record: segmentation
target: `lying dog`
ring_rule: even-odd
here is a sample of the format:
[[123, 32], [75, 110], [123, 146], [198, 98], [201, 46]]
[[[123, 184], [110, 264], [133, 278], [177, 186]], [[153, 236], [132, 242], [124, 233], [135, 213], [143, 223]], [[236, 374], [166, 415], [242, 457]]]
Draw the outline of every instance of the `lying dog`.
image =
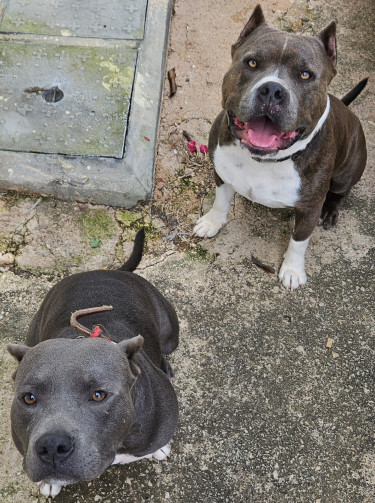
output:
[[293, 290], [306, 283], [304, 266], [306, 249], [313, 230], [319, 221], [326, 229], [336, 224], [340, 201], [360, 178], [366, 165], [366, 148], [364, 134], [359, 120], [346, 106], [361, 92], [368, 79], [363, 81], [340, 101], [327, 93], [327, 86], [336, 73], [336, 24], [332, 22], [314, 38], [282, 32], [267, 25], [261, 8], [258, 4], [232, 49], [232, 64], [223, 81], [222, 111], [213, 124], [209, 139], [209, 152], [215, 168], [216, 196], [213, 208], [199, 220], [193, 231], [199, 237], [213, 237], [225, 223], [230, 204], [235, 192], [255, 202], [274, 208], [293, 207], [295, 211], [295, 227], [279, 273], [280, 280], [286, 288]]
[[[76, 274], [62, 280], [50, 290], [32, 321], [27, 336], [27, 346], [9, 344], [8, 351], [20, 362], [15, 375], [15, 396], [11, 411], [12, 434], [16, 447], [24, 457], [24, 468], [29, 477], [38, 484], [43, 495], [56, 496], [63, 485], [94, 479], [112, 464], [123, 464], [143, 458], [165, 459], [170, 453], [169, 442], [176, 428], [178, 417], [177, 399], [170, 381], [171, 370], [163, 355], [171, 353], [178, 345], [178, 321], [174, 309], [155, 287], [143, 278], [132, 273], [141, 260], [144, 240], [144, 230], [137, 234], [131, 258], [118, 270], [108, 271], [101, 270]], [[77, 322], [77, 318], [84, 315], [86, 327]], [[87, 327], [98, 325], [92, 333]], [[89, 335], [79, 337], [77, 330]]]

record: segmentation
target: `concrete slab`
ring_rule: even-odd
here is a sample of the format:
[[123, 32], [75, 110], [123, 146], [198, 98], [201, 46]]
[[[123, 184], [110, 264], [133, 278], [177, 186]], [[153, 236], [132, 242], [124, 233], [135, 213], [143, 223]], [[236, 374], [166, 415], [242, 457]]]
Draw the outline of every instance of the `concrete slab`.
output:
[[100, 38], [112, 38], [136, 40], [143, 39], [145, 17], [147, 6], [147, 0], [139, 0], [135, 2], [131, 0], [113, 0], [109, 2], [102, 0], [73, 2], [64, 0], [9, 0], [4, 2], [4, 14], [0, 26], [0, 30], [5, 33], [26, 33], [44, 35], [57, 35]]
[[[33, 58], [38, 60], [38, 51], [32, 48], [38, 46], [40, 59], [46, 58], [43, 54], [71, 54], [71, 62], [59, 68], [55, 61], [45, 71], [40, 63], [40, 79], [36, 78], [39, 72], [37, 67], [34, 78], [26, 71], [27, 78], [18, 83], [17, 94], [3, 78], [0, 82], [1, 105], [8, 108], [0, 118], [3, 122], [3, 141], [0, 145], [0, 187], [8, 189], [37, 192], [65, 199], [71, 199], [125, 207], [133, 205], [138, 201], [147, 199], [151, 196], [161, 92], [165, 69], [165, 55], [170, 15], [170, 0], [149, 0], [143, 38], [139, 40], [120, 40], [66, 36], [48, 36], [37, 34], [0, 34], [0, 43], [4, 55], [17, 46], [33, 57], [27, 59], [32, 70]], [[32, 93], [24, 93], [24, 89], [49, 89], [56, 86], [64, 92], [64, 84], [76, 97], [76, 101], [66, 102], [66, 93], [59, 103], [43, 103], [43, 91]], [[43, 122], [46, 126], [36, 129], [31, 119], [35, 105], [41, 112], [61, 109], [61, 113]], [[18, 67], [23, 68], [23, 58], [14, 54], [10, 64], [4, 57], [0, 67], [17, 82]], [[29, 144], [18, 141], [26, 124], [29, 133], [35, 140]], [[69, 119], [63, 114], [74, 107], [73, 115], [79, 120], [69, 128]], [[99, 96], [103, 98], [98, 120], [90, 127], [90, 122], [96, 115]], [[9, 125], [19, 124], [18, 131], [5, 131]], [[108, 128], [115, 132], [116, 139], [115, 144], [108, 134]], [[104, 59], [91, 57], [103, 50]], [[83, 140], [78, 148], [77, 137], [83, 132]], [[80, 72], [86, 73], [86, 78], [78, 82]], [[101, 94], [94, 88], [94, 84], [101, 86]], [[10, 113], [19, 120], [8, 120]], [[90, 65], [95, 59], [97, 64], [89, 70]], [[91, 129], [92, 137], [87, 136], [87, 129]], [[7, 12], [3, 5], [0, 16]], [[130, 104], [128, 95], [133, 86]], [[33, 100], [33, 106], [28, 105], [28, 100]], [[125, 61], [121, 59], [120, 54], [125, 55]], [[130, 62], [134, 61], [133, 72]], [[17, 99], [9, 100], [15, 94]], [[64, 113], [64, 100], [67, 108]], [[28, 152], [11, 151], [16, 149]]]
[[136, 61], [136, 49], [123, 44], [112, 47], [98, 47], [60, 46], [54, 43], [48, 44], [39, 42], [26, 44], [22, 41], [0, 41], [0, 53], [3, 63], [0, 68], [0, 76], [2, 84], [0, 107], [2, 111], [1, 117], [0, 144], [1, 149], [22, 152], [49, 153], [114, 157], [119, 159], [123, 157], [127, 120]]

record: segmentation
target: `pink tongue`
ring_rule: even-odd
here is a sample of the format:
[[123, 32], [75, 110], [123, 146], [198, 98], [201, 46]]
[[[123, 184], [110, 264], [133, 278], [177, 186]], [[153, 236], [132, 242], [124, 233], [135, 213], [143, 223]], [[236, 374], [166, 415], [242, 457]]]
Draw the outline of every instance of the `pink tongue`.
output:
[[266, 148], [273, 147], [277, 147], [282, 134], [282, 131], [267, 117], [263, 116], [257, 118], [250, 122], [245, 125], [248, 127], [248, 137], [250, 142], [255, 146]]

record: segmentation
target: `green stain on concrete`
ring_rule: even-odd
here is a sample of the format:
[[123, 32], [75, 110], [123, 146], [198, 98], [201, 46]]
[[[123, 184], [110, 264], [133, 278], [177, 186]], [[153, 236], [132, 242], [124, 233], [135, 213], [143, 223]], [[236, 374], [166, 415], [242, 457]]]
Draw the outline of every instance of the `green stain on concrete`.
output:
[[95, 242], [104, 240], [112, 237], [116, 230], [116, 226], [115, 223], [109, 214], [109, 213], [104, 210], [93, 210], [89, 209], [82, 213], [79, 217], [79, 223], [82, 229], [84, 236], [88, 239], [90, 243], [96, 241]]
[[11, 17], [5, 17], [0, 25], [1, 31], [6, 32], [17, 33], [21, 33], [42, 34], [51, 35], [55, 34], [55, 30], [46, 24], [34, 20], [22, 19], [22, 14], [16, 14]]
[[188, 259], [196, 261], [202, 261], [211, 263], [215, 261], [217, 256], [217, 254], [212, 254], [210, 253], [200, 245], [199, 244], [191, 250], [187, 254]]
[[[18, 87], [14, 91], [21, 105], [30, 104], [40, 111], [35, 116], [19, 117], [22, 133], [16, 139], [5, 131], [0, 131], [0, 142], [5, 148], [38, 152], [122, 157], [123, 151], [126, 123], [134, 77], [136, 52], [133, 47], [96, 47], [34, 43], [26, 44], [21, 41], [0, 41], [0, 51], [4, 74], [15, 74]], [[50, 88], [54, 83], [53, 79], [60, 81], [59, 86], [64, 93], [64, 98], [57, 103], [47, 104], [42, 97], [42, 93], [25, 93], [25, 89], [31, 87]], [[39, 128], [41, 117], [47, 126], [46, 130], [55, 132], [40, 143], [33, 131]], [[9, 107], [14, 106], [14, 98], [4, 95]], [[50, 68], [50, 74], [41, 69], [46, 66]], [[23, 80], [25, 75], [32, 75], [27, 82]], [[73, 124], [75, 135], [69, 131]], [[44, 116], [49, 110], [53, 114]]]
[[138, 231], [142, 228], [145, 230], [147, 241], [160, 238], [160, 231], [153, 226], [152, 220], [150, 216], [147, 211], [140, 213], [141, 212], [121, 211], [120, 210], [116, 212], [115, 217], [116, 220], [122, 229], [122, 236], [121, 238], [122, 242], [129, 241], [133, 241]]
[[130, 228], [135, 226], [137, 222], [143, 220], [142, 215], [143, 214], [138, 213], [134, 213], [130, 211], [117, 211], [115, 215], [115, 217], [117, 221], [122, 227], [126, 227]]

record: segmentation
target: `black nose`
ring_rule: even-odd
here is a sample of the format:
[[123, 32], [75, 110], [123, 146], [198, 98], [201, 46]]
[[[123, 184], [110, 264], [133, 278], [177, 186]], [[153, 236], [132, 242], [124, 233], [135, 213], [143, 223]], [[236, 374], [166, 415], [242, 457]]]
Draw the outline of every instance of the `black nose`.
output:
[[258, 94], [262, 102], [266, 104], [273, 105], [277, 105], [286, 104], [289, 95], [286, 89], [280, 84], [276, 82], [269, 81], [261, 85], [258, 90]]
[[74, 445], [73, 438], [69, 435], [59, 433], [61, 434], [46, 434], [40, 437], [36, 442], [35, 447], [37, 455], [44, 463], [53, 464], [64, 461], [66, 459], [70, 456], [74, 449]]

